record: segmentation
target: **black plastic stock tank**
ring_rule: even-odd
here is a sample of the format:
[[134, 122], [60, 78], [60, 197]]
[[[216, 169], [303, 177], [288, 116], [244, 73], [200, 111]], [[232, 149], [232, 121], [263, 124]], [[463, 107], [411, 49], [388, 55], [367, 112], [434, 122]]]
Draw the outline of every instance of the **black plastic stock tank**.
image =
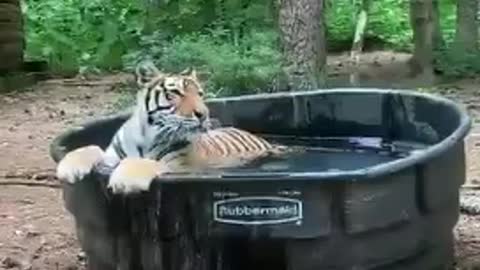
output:
[[[312, 151], [283, 160], [269, 161], [249, 167], [191, 175], [166, 176], [154, 182], [147, 193], [131, 196], [111, 195], [105, 187], [108, 176], [94, 173], [81, 182], [63, 186], [65, 205], [75, 219], [78, 238], [88, 258], [89, 270], [151, 270], [156, 269], [179, 270], [218, 270], [287, 269], [291, 270], [346, 269], [407, 269], [412, 270], [445, 269], [453, 263], [453, 229], [458, 219], [459, 188], [465, 180], [464, 138], [470, 127], [470, 119], [464, 111], [449, 100], [412, 91], [368, 89], [332, 89], [318, 91], [246, 96], [209, 100], [212, 115], [226, 125], [232, 125], [276, 140], [310, 146]], [[67, 152], [83, 145], [94, 144], [106, 147], [114, 133], [128, 115], [123, 114], [94, 121], [60, 135], [52, 144], [51, 153], [56, 162]]]

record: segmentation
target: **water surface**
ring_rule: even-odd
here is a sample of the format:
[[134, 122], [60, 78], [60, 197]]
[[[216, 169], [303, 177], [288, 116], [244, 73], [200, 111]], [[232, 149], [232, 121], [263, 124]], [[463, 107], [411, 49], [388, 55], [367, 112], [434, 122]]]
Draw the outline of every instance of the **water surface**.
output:
[[423, 151], [428, 146], [416, 143], [397, 141], [386, 141], [380, 138], [360, 138], [356, 137], [340, 138], [307, 138], [277, 137], [268, 137], [268, 141], [281, 143], [285, 145], [292, 145], [305, 147], [306, 151], [297, 153], [292, 153], [280, 158], [274, 158], [268, 157], [240, 167], [223, 169], [224, 172], [244, 173], [267, 172], [314, 172], [337, 171], [345, 171], [361, 169], [399, 159], [408, 157], [414, 151]]

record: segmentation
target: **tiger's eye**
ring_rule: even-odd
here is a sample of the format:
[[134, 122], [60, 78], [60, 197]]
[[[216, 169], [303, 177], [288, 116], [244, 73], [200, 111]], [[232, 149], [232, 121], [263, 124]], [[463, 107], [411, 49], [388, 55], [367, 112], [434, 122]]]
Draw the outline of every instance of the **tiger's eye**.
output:
[[169, 91], [171, 92], [170, 93], [180, 96], [184, 96], [183, 95], [178, 89], [173, 89]]

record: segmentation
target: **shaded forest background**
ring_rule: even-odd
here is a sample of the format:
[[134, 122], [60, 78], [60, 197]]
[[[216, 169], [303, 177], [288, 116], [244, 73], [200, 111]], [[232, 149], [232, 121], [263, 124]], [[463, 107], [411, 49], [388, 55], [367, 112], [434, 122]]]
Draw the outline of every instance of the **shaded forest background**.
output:
[[[226, 0], [166, 0], [142, 1], [120, 0], [24, 0], [22, 7], [25, 15], [26, 43], [26, 57], [32, 59], [43, 59], [48, 61], [51, 68], [55, 70], [85, 73], [129, 70], [141, 59], [152, 58], [158, 66], [167, 71], [178, 71], [192, 65], [205, 75], [207, 88], [212, 95], [233, 95], [272, 90], [277, 85], [282, 73], [282, 55], [278, 19], [280, 1]], [[389, 50], [412, 52], [414, 44], [409, 14], [410, 0], [376, 0], [369, 3], [368, 12], [368, 23], [365, 34], [364, 50]], [[433, 66], [436, 73], [451, 77], [470, 76], [480, 71], [480, 55], [474, 51], [466, 53], [464, 49], [453, 50], [456, 38], [457, 18], [457, 0], [443, 0], [435, 3], [439, 16], [437, 29], [441, 30], [436, 36]], [[329, 53], [345, 52], [351, 49], [359, 12], [365, 3], [360, 0], [330, 0], [321, 2], [324, 12], [326, 46]]]

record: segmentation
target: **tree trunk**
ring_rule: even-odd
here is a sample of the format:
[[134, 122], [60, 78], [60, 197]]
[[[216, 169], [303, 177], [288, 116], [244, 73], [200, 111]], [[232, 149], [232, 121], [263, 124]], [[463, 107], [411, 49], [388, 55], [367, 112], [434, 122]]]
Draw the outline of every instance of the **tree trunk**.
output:
[[414, 51], [413, 56], [410, 62], [412, 75], [421, 78], [425, 83], [429, 84], [433, 82], [433, 34], [434, 36], [433, 5], [432, 0], [410, 0], [410, 22], [413, 29]]
[[23, 28], [23, 24], [21, 8], [21, 2], [16, 0], [14, 1], [7, 1], [3, 3], [0, 0], [0, 60], [0, 73], [5, 73], [19, 70], [23, 63], [24, 58], [25, 36]]
[[153, 33], [155, 29], [154, 20], [155, 17], [154, 12], [155, 14], [154, 10], [157, 9], [148, 1], [143, 1], [145, 2], [144, 6], [145, 10], [144, 23], [142, 33], [144, 35], [149, 35]]
[[477, 36], [480, 37], [480, 24], [477, 22], [480, 22], [480, 0], [477, 0], [477, 5], [476, 9], [477, 7], [476, 13], [477, 29]]
[[444, 42], [442, 30], [441, 26], [440, 21], [441, 16], [439, 6], [439, 0], [433, 0], [433, 5], [432, 12], [434, 28], [433, 37], [434, 45], [434, 49], [439, 49], [443, 47], [445, 43]]
[[350, 75], [350, 86], [357, 86], [359, 82], [358, 81], [359, 74], [358, 73], [358, 65], [360, 58], [361, 53], [363, 49], [364, 38], [365, 30], [367, 26], [368, 20], [368, 15], [370, 7], [370, 0], [362, 0], [362, 5], [359, 13], [357, 17], [357, 21], [350, 57], [352, 64], [352, 69]]
[[477, 9], [478, 5], [477, 0], [457, 0], [457, 22], [455, 40], [455, 48], [459, 50], [464, 50], [469, 52], [473, 52], [477, 49], [478, 31], [478, 27], [476, 18], [477, 14]]
[[323, 87], [325, 83], [325, 67], [326, 59], [325, 36], [325, 29], [323, 9], [323, 0], [281, 0], [279, 14], [279, 27], [284, 61], [283, 62], [282, 68], [288, 82], [288, 90], [309, 90]]
[[202, 3], [202, 12], [201, 12], [203, 19], [203, 28], [211, 27], [213, 22], [215, 21], [217, 17], [216, 12], [216, 1], [214, 0], [203, 0]]
[[227, 12], [225, 2], [225, 0], [219, 0], [218, 2], [217, 9], [218, 9], [216, 13], [218, 17], [218, 20], [222, 29], [228, 29], [227, 18], [226, 20]]
[[[236, 44], [239, 45], [243, 40], [247, 31], [248, 13], [247, 13], [249, 6], [250, 8], [251, 0], [242, 0], [241, 3], [241, 8], [243, 11], [243, 17], [241, 22], [238, 26], [238, 27], [239, 28], [234, 31], [238, 32], [236, 39], [237, 39]], [[248, 47], [247, 50], [249, 49]]]
[[278, 27], [278, 20], [280, 1], [278, 0], [269, 0], [268, 2], [267, 15], [266, 13], [267, 18], [271, 19], [275, 27]]

